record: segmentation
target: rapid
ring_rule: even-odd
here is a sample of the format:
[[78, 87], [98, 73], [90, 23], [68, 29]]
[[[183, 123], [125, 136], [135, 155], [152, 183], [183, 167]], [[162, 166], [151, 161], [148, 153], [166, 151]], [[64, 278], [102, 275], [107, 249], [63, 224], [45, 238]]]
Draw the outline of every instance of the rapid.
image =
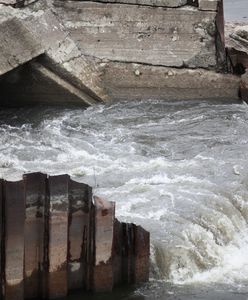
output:
[[[116, 211], [118, 219], [139, 224], [151, 232], [151, 267], [150, 282], [133, 290], [118, 291], [111, 296], [91, 296], [95, 299], [247, 299], [248, 295], [248, 130], [248, 106], [241, 102], [212, 100], [206, 101], [182, 101], [168, 102], [151, 100], [133, 102], [129, 101], [91, 107], [85, 110], [77, 107], [51, 107], [13, 108], [0, 110], [0, 177], [14, 181], [26, 172], [40, 171], [50, 174], [69, 173], [75, 180], [87, 183], [94, 187], [94, 193], [116, 202]], [[69, 299], [80, 299], [81, 295], [74, 295]]]

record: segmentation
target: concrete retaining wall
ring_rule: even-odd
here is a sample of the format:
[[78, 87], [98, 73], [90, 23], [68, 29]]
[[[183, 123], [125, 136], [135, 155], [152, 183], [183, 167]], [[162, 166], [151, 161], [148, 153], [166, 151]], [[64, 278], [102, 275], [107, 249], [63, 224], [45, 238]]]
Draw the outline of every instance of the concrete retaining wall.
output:
[[54, 6], [60, 20], [71, 35], [72, 39], [76, 41], [83, 54], [94, 56], [99, 62], [99, 67], [102, 80], [111, 100], [130, 99], [163, 99], [167, 100], [182, 99], [238, 98], [238, 90], [240, 79], [236, 76], [226, 75], [227, 68], [225, 51], [224, 30], [223, 1], [219, 0], [181, 1], [150, 1], [144, 0], [136, 1], [130, 0], [110, 1], [106, 0], [96, 1], [76, 1], [54, 0]]
[[248, 22], [244, 22], [240, 23], [226, 23], [226, 35], [227, 47], [228, 61], [229, 71], [236, 74], [241, 75], [240, 90], [240, 96], [244, 101], [248, 102]]
[[163, 66], [197, 68], [199, 67], [217, 69], [218, 67], [215, 38], [217, 29], [215, 24], [216, 16], [216, 11], [201, 11], [192, 7], [174, 8], [148, 7], [150, 6], [137, 5], [102, 3], [79, 1], [56, 1], [56, 9], [66, 29], [71, 32], [72, 38], [77, 41], [80, 48], [85, 55], [91, 55], [99, 58], [103, 60], [107, 60], [123, 62], [132, 62]]
[[[96, 67], [96, 62], [92, 59], [83, 56], [79, 49], [46, 3], [41, 3], [42, 7], [38, 10], [26, 8], [27, 9], [17, 9], [0, 4], [0, 76], [19, 67], [35, 58], [36, 58], [42, 67], [51, 71], [46, 71], [45, 78], [51, 78], [51, 82], [54, 82], [54, 78], [57, 77], [56, 84], [62, 88], [65, 95], [72, 98], [71, 102], [86, 105], [91, 105], [108, 99], [104, 88], [99, 79], [99, 73]], [[42, 100], [52, 103], [60, 102], [52, 94], [46, 93], [46, 97]], [[16, 98], [18, 98], [18, 94], [23, 94], [23, 98], [25, 97], [30, 99], [34, 98], [31, 88], [30, 97], [27, 93], [16, 93]], [[26, 80], [26, 85], [33, 85], [30, 75]], [[5, 99], [1, 99], [0, 103], [5, 101]], [[75, 89], [72, 93], [72, 85]], [[19, 83], [23, 86], [23, 81]]]
[[[12, 27], [12, 19], [17, 19], [23, 29], [16, 40], [8, 31], [1, 31], [0, 42], [7, 38], [7, 45], [4, 50], [0, 49], [0, 73], [6, 75], [0, 77], [0, 87], [3, 91], [0, 96], [0, 103], [13, 103], [16, 97], [20, 102], [57, 104], [62, 103], [74, 103], [87, 105], [114, 100], [151, 99], [164, 99], [168, 100], [181, 99], [233, 98], [238, 98], [240, 76], [228, 74], [228, 67], [225, 48], [223, 4], [222, 0], [114, 0], [74, 1], [62, 0], [26, 1], [18, 2], [3, 0], [5, 5], [0, 6], [0, 16], [2, 23], [7, 18]], [[23, 34], [31, 38], [25, 44], [24, 51], [19, 51], [18, 37]], [[27, 61], [31, 68], [24, 66], [24, 70], [29, 70], [22, 79], [16, 80], [22, 72], [22, 66]], [[10, 75], [6, 73], [7, 69], [6, 65], [13, 70]], [[9, 54], [14, 53], [10, 58], [6, 53], [12, 44]], [[21, 68], [14, 72], [17, 66]], [[30, 83], [31, 89], [26, 87]]]

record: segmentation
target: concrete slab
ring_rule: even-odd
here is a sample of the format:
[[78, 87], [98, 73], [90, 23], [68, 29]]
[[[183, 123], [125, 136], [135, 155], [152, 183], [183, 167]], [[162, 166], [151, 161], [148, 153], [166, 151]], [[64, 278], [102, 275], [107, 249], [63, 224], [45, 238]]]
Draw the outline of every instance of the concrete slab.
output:
[[219, 2], [223, 0], [198, 0], [199, 4], [199, 8], [200, 10], [213, 11], [217, 11], [218, 5]]
[[216, 58], [216, 41], [215, 39], [217, 30], [215, 22], [216, 18], [216, 11], [200, 11], [196, 8], [187, 6], [180, 8], [171, 8], [151, 7], [135, 5], [90, 2], [82, 1], [60, 1], [56, 3], [56, 10], [61, 21], [64, 25], [85, 55], [92, 55], [104, 61], [106, 60], [122, 62], [131, 62], [148, 64], [152, 65], [182, 67], [197, 68], [201, 67], [205, 68], [214, 69], [218, 68]]
[[194, 69], [181, 69], [161, 67], [147, 66], [142, 64], [122, 63], [107, 63], [102, 65], [102, 79], [113, 100], [125, 100], [132, 99], [136, 100], [145, 99], [162, 99], [167, 100], [190, 99], [228, 98], [238, 99], [238, 93], [240, 81], [240, 77], [229, 74], [225, 74], [217, 73], [213, 71], [209, 71], [202, 69], [192, 70]]
[[[71, 84], [69, 81], [65, 80], [57, 74], [45, 66], [41, 64], [38, 62], [31, 62], [31, 68], [36, 72], [40, 74], [40, 76], [45, 78], [50, 82], [54, 84], [63, 89], [64, 89], [65, 93], [70, 94], [71, 96], [71, 103], [85, 103], [89, 105], [92, 105], [97, 103], [97, 101], [87, 93]], [[69, 95], [67, 95], [67, 100], [69, 97]], [[54, 99], [54, 102], [56, 102], [56, 99]]]
[[20, 20], [14, 17], [10, 17], [10, 18], [1, 22], [0, 20], [0, 76], [5, 73], [23, 64], [44, 53], [45, 49], [41, 45], [27, 29]]
[[226, 38], [226, 44], [228, 56], [230, 63], [230, 71], [236, 74], [243, 74], [248, 67], [248, 23], [235, 23], [231, 22], [227, 23], [226, 24], [225, 28]]
[[41, 63], [57, 74], [59, 78], [61, 78], [70, 85], [75, 87], [81, 94], [85, 94], [85, 102], [81, 96], [81, 102], [88, 105], [108, 99], [107, 95], [99, 79], [99, 73], [96, 66], [96, 62], [92, 59], [83, 56], [80, 50], [53, 13], [50, 6], [45, 5], [42, 10], [33, 11], [29, 9], [18, 9], [2, 6], [0, 12], [0, 76], [13, 69], [20, 66], [44, 53], [46, 58]]
[[242, 74], [240, 89], [241, 97], [244, 101], [248, 102], [248, 71], [246, 71], [246, 72], [243, 76]]

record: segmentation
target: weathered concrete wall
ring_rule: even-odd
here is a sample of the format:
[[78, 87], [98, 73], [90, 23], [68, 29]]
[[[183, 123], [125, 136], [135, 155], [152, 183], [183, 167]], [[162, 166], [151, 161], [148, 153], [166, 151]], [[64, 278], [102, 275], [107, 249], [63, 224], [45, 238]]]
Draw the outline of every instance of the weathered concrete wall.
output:
[[142, 5], [137, 5], [102, 3], [79, 1], [55, 1], [56, 6], [56, 10], [66, 28], [77, 43], [84, 54], [94, 56], [104, 60], [140, 63], [163, 66], [216, 69], [219, 67], [218, 65], [216, 49], [216, 35], [217, 29], [216, 22], [217, 11], [203, 11], [190, 6], [179, 8], [174, 8], [150, 7]]
[[[228, 67], [226, 56], [224, 34], [223, 1], [219, 0], [117, 0], [72, 1], [64, 0], [46, 0], [35, 2], [19, 10], [5, 5], [0, 6], [0, 16], [2, 23], [14, 19], [21, 24], [20, 31], [31, 40], [24, 44], [21, 54], [15, 43], [8, 42], [0, 58], [0, 75], [9, 70], [29, 62], [27, 65], [5, 76], [0, 77], [1, 103], [13, 103], [17, 94], [19, 103], [75, 103], [89, 105], [102, 101], [126, 99], [137, 99], [156, 98], [169, 100], [178, 99], [192, 99], [222, 97], [238, 98], [238, 88], [240, 77], [226, 74]], [[13, 31], [8, 34], [7, 41], [16, 40]], [[0, 43], [7, 35], [0, 30]], [[13, 52], [9, 63], [7, 52], [12, 47], [9, 56]], [[23, 70], [30, 70], [21, 76]], [[30, 2], [22, 2], [23, 6]], [[31, 88], [27, 88], [27, 81]]]
[[99, 63], [100, 77], [112, 100], [157, 98], [169, 100], [180, 99], [227, 98], [238, 98], [239, 77], [225, 74], [227, 68], [224, 41], [224, 29], [223, 2], [216, 0], [186, 1], [134, 1], [130, 0], [110, 1], [106, 0], [96, 1], [74, 1], [54, 0], [55, 9], [61, 21], [84, 54], [94, 56]]
[[[231, 65], [231, 69], [230, 71], [238, 73], [244, 71], [244, 69], [248, 69], [248, 23], [227, 23], [225, 28], [226, 34], [226, 44], [228, 55]], [[242, 69], [241, 67], [243, 67], [243, 70]]]
[[[48, 299], [61, 298], [65, 297], [69, 290], [76, 289], [99, 291], [111, 291], [114, 286], [127, 282], [131, 284], [143, 282], [149, 280], [149, 252], [150, 246], [149, 233], [142, 228], [133, 224], [121, 223], [115, 219], [115, 204], [99, 198], [92, 199], [92, 189], [87, 185], [73, 181], [68, 175], [52, 176], [48, 177], [44, 174], [38, 173], [24, 175], [24, 179], [17, 182], [0, 181], [0, 228], [1, 254], [0, 259], [1, 299], [8, 300], [40, 299], [44, 298]], [[120, 263], [115, 265], [116, 260]]]
[[144, 64], [122, 63], [102, 63], [102, 78], [109, 90], [111, 98], [115, 100], [140, 99], [142, 98], [172, 100], [181, 99], [196, 99], [219, 98], [238, 98], [238, 93], [240, 81], [240, 77], [230, 74], [223, 74], [212, 71], [208, 71], [203, 69], [189, 69], [185, 68], [181, 69], [142, 65]]
[[[50, 7], [43, 4], [42, 8], [36, 11], [32, 9], [15, 9], [10, 7], [0, 6], [0, 18], [2, 22], [0, 25], [0, 75], [4, 74], [9, 71], [29, 61], [43, 53], [43, 57], [38, 62], [47, 68], [62, 80], [59, 84], [64, 90], [69, 89], [63, 84], [66, 82], [78, 89], [81, 94], [78, 98], [76, 102], [88, 105], [101, 101], [106, 100], [107, 96], [102, 84], [99, 79], [99, 76], [95, 61], [82, 55], [79, 49], [52, 12]], [[71, 92], [71, 87], [67, 94], [76, 94]]]
[[227, 51], [228, 55], [229, 65], [230, 72], [241, 75], [240, 90], [240, 95], [243, 100], [247, 102], [248, 100], [248, 22], [244, 23], [230, 23], [226, 24], [226, 31]]
[[[35, 39], [28, 29], [24, 26], [22, 22], [15, 17], [9, 16], [9, 18], [2, 17], [0, 20], [0, 76], [18, 66], [23, 64], [44, 53], [45, 49], [41, 45], [38, 40]], [[1, 18], [1, 12], [0, 15]]]

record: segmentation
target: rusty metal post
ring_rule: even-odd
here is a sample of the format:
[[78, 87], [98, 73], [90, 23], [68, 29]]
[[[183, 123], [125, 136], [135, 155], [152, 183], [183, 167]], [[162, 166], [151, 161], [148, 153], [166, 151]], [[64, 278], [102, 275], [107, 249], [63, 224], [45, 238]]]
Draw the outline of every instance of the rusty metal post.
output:
[[138, 226], [134, 225], [134, 241], [133, 241], [135, 253], [134, 276], [134, 283], [140, 283], [145, 282], [149, 280], [149, 268], [150, 246], [150, 234], [140, 226]]
[[117, 285], [122, 283], [123, 276], [122, 275], [122, 260], [123, 240], [123, 236], [122, 223], [115, 219], [114, 224], [114, 230], [113, 249], [113, 271], [114, 281], [114, 285]]
[[60, 176], [50, 176], [48, 179], [50, 201], [49, 206], [49, 245], [48, 254], [49, 258], [48, 277], [47, 289], [48, 289], [48, 299], [63, 297], [67, 296], [68, 290], [67, 267], [68, 234], [68, 193], [69, 175], [62, 175]]
[[91, 194], [92, 190], [88, 185], [70, 180], [69, 183], [69, 232], [68, 265], [68, 279], [69, 289], [77, 289], [82, 288], [86, 289], [87, 285], [88, 277], [88, 263], [87, 256], [90, 251], [89, 247], [90, 243], [90, 214], [92, 203]]
[[8, 182], [6, 181], [4, 185], [5, 209], [5, 300], [24, 300], [24, 234], [25, 212], [25, 200], [24, 185], [23, 181], [13, 182]]
[[149, 279], [149, 248], [150, 238], [149, 233], [139, 226], [132, 224], [121, 223], [115, 219], [115, 204], [97, 197], [92, 201], [92, 189], [87, 185], [70, 180], [69, 175], [53, 176], [47, 178], [46, 174], [37, 173], [24, 175], [24, 180], [16, 182], [9, 182], [0, 180], [0, 278], [1, 296], [6, 300], [21, 300], [35, 298], [44, 298], [49, 299], [66, 297], [69, 289], [76, 289], [93, 290], [97, 292], [111, 291], [114, 285], [122, 283], [140, 283]]
[[94, 288], [94, 276], [95, 256], [95, 205], [93, 204], [93, 200], [92, 189], [90, 189], [90, 192], [88, 196], [91, 204], [89, 215], [90, 215], [90, 225], [88, 239], [88, 244], [87, 263], [87, 270], [86, 289], [87, 291], [95, 289]]
[[4, 263], [3, 259], [4, 255], [4, 243], [3, 245], [4, 237], [4, 223], [3, 204], [3, 180], [0, 180], [0, 299], [3, 299], [4, 295], [4, 288], [3, 284], [4, 274]]
[[135, 260], [134, 253], [134, 224], [124, 223], [122, 223], [123, 237], [123, 244], [122, 261], [122, 282], [129, 284], [135, 283], [134, 282], [134, 264]]
[[95, 202], [95, 259], [94, 270], [93, 287], [94, 291], [111, 291], [113, 287], [114, 283], [113, 272], [113, 262], [112, 258], [113, 244], [113, 234], [115, 209], [115, 205], [113, 202], [109, 202], [100, 198], [96, 197], [94, 198]]
[[25, 290], [25, 299], [29, 299], [42, 297], [43, 293], [44, 264], [44, 241], [45, 235], [44, 231], [45, 225], [45, 219], [44, 212], [45, 208], [46, 186], [46, 180], [47, 176], [45, 174], [37, 173], [33, 173], [24, 175], [25, 190], [26, 198], [26, 208], [25, 231], [25, 282], [24, 286]]

